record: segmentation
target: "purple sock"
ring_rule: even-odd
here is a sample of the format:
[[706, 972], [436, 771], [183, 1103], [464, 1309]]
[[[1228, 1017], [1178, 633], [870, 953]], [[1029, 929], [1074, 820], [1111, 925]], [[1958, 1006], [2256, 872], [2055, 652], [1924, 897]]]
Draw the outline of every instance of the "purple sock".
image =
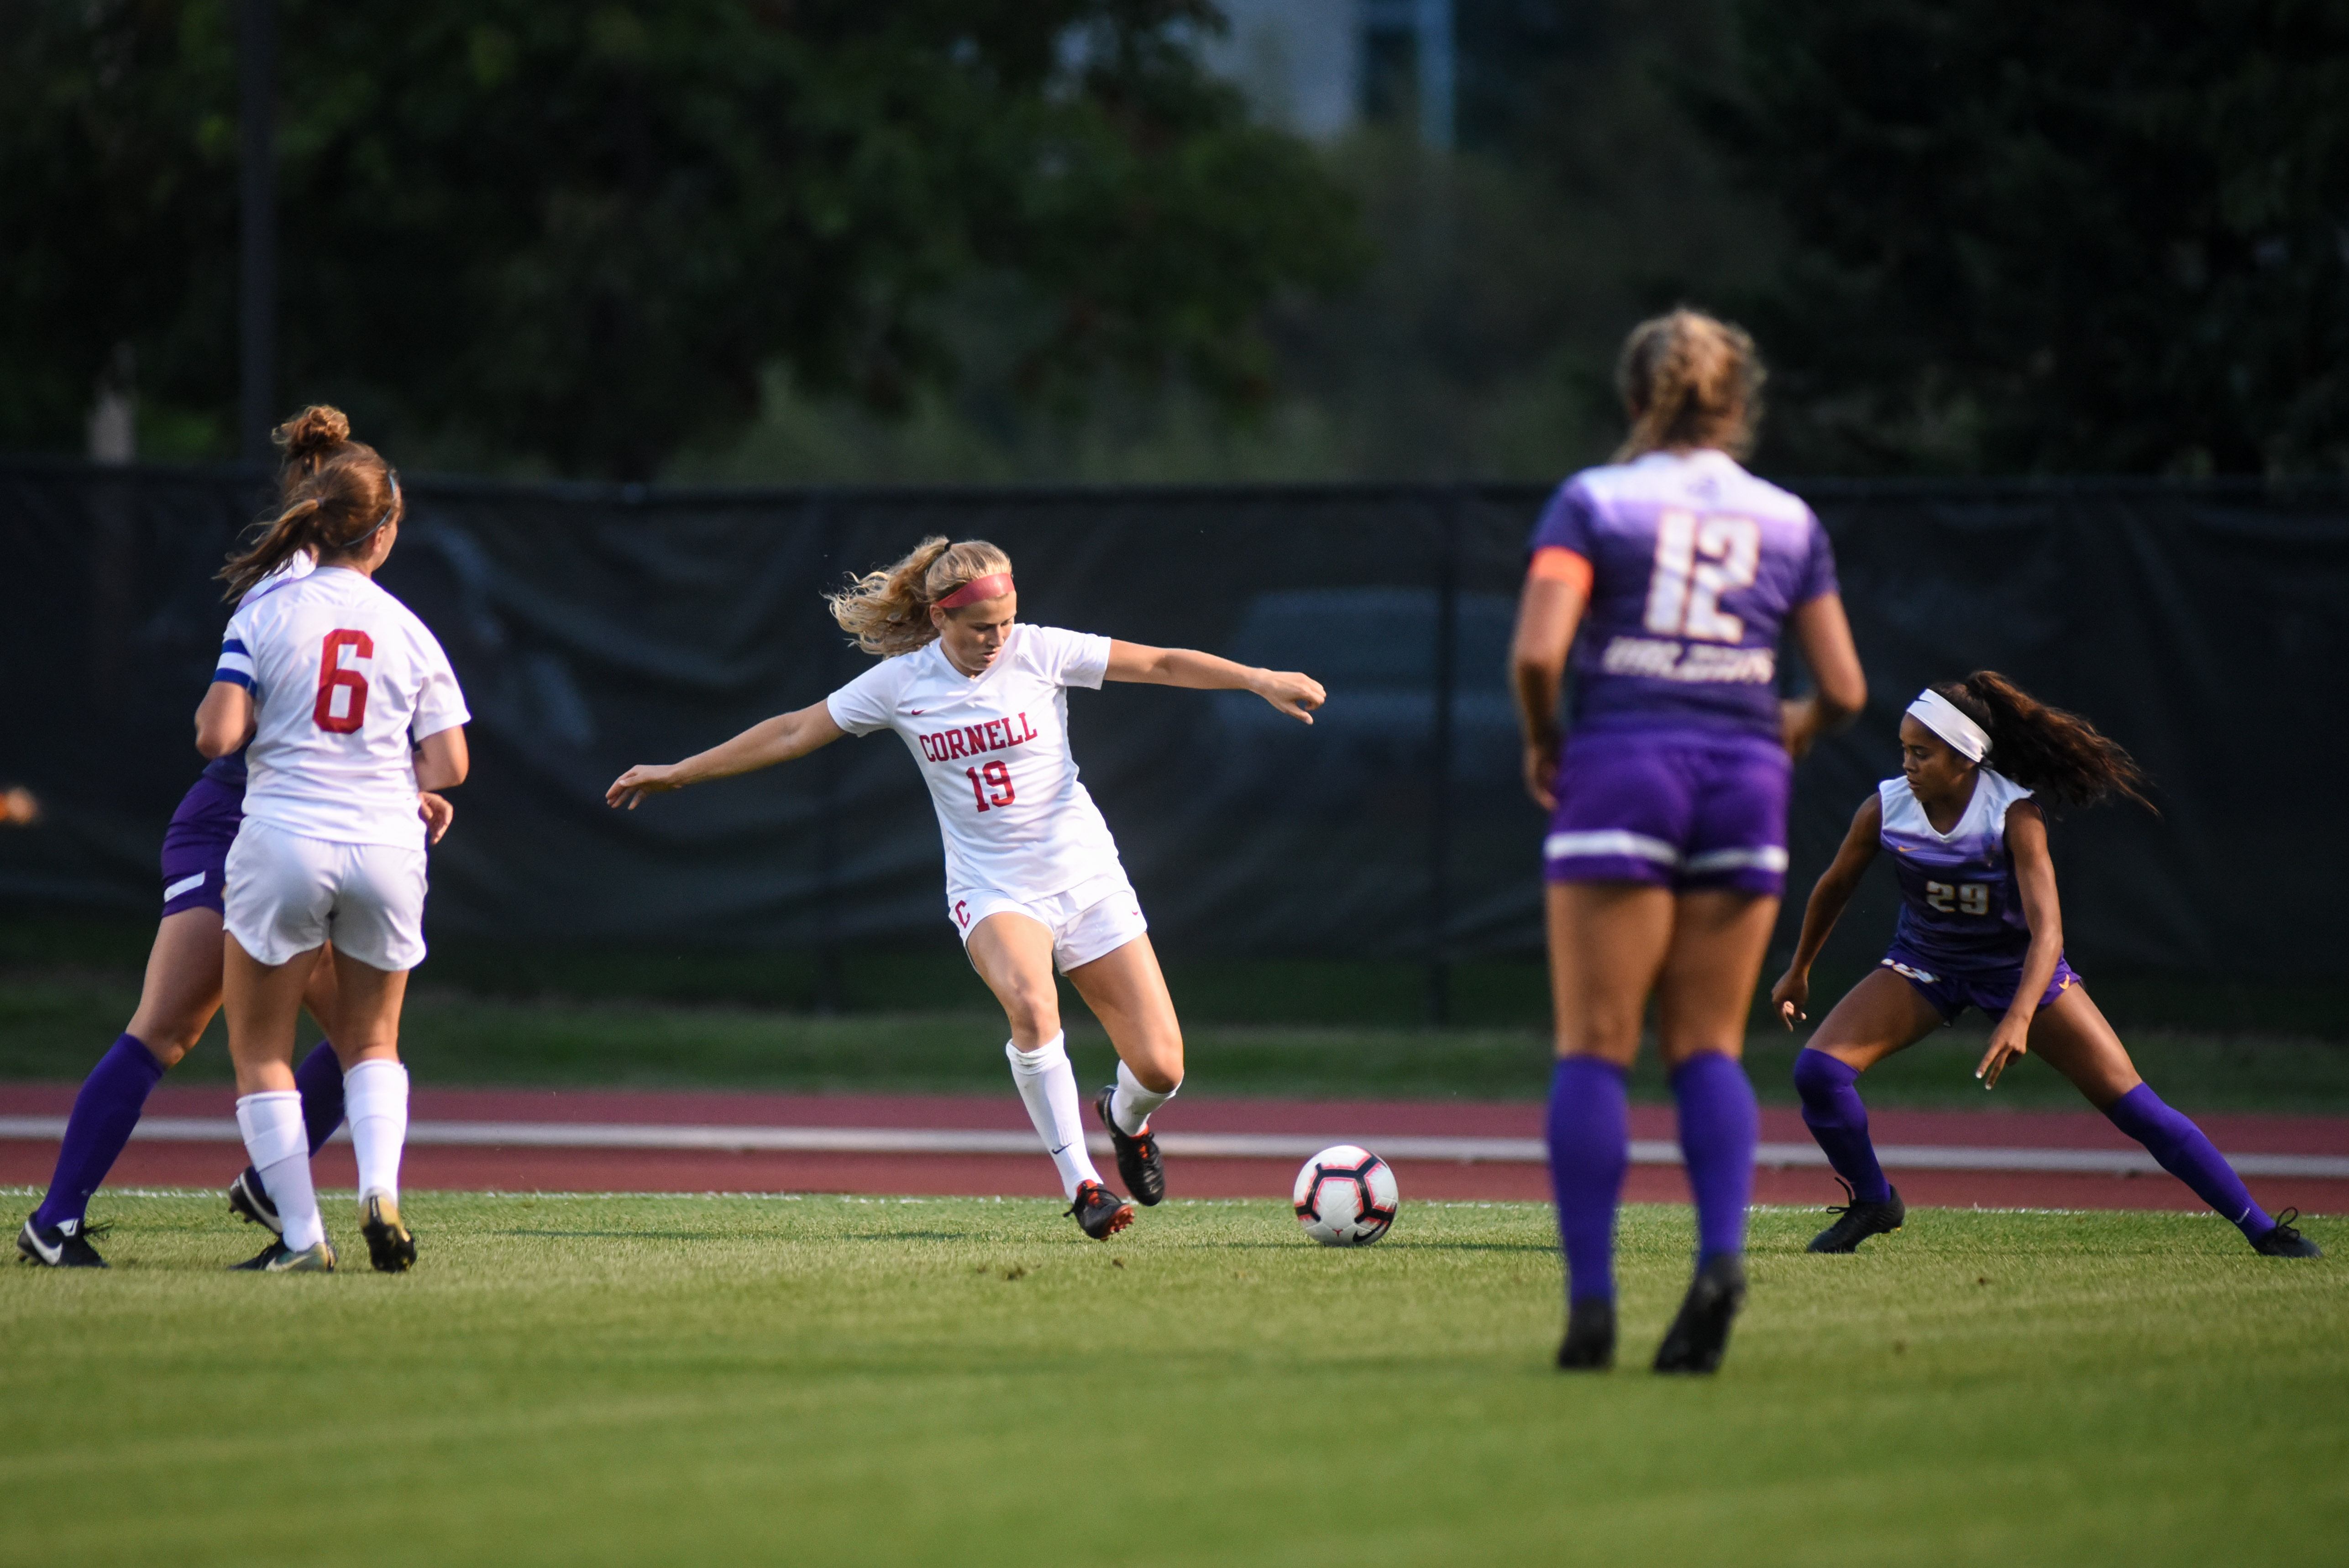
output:
[[1569, 1302], [1613, 1299], [1612, 1244], [1616, 1213], [1628, 1161], [1628, 1113], [1625, 1069], [1595, 1057], [1568, 1057], [1557, 1061], [1546, 1130], [1557, 1220], [1568, 1268]]
[[2148, 1086], [2142, 1083], [2103, 1111], [2118, 1129], [2145, 1146], [2163, 1169], [2186, 1184], [2211, 1208], [2237, 1225], [2246, 1237], [2255, 1241], [2275, 1226], [2274, 1219], [2260, 1209], [2231, 1166], [2189, 1119], [2164, 1103]]
[[1856, 1202], [1879, 1203], [1889, 1200], [1890, 1189], [1872, 1148], [1867, 1109], [1855, 1087], [1860, 1072], [1825, 1052], [1806, 1048], [1798, 1054], [1792, 1076], [1802, 1102], [1804, 1120], [1837, 1175], [1850, 1185]]
[[331, 1043], [321, 1040], [295, 1071], [295, 1086], [299, 1092], [310, 1151], [316, 1155], [345, 1119], [344, 1073]]
[[1758, 1108], [1752, 1087], [1739, 1062], [1719, 1052], [1702, 1051], [1686, 1060], [1670, 1077], [1677, 1105], [1680, 1141], [1697, 1213], [1699, 1265], [1723, 1253], [1743, 1253], [1758, 1131]]
[[110, 1171], [137, 1124], [148, 1097], [165, 1071], [144, 1044], [128, 1033], [121, 1035], [84, 1081], [67, 1121], [51, 1185], [34, 1216], [35, 1225], [45, 1228], [84, 1220], [90, 1198]]

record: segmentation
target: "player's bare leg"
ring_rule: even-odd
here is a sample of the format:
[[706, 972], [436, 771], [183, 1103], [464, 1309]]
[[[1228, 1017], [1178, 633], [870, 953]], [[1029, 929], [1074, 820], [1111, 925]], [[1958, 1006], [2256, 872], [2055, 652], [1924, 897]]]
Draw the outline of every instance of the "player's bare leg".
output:
[[378, 969], [341, 952], [332, 952], [330, 966], [339, 1017], [336, 1047], [345, 1069], [346, 1094], [357, 1170], [361, 1233], [368, 1246], [372, 1266], [384, 1274], [405, 1272], [416, 1260], [416, 1245], [399, 1213], [398, 1171], [408, 1122], [409, 1078], [398, 1054], [398, 1029], [408, 973]]
[[221, 1006], [222, 988], [222, 917], [217, 911], [200, 907], [181, 911], [160, 920], [146, 968], [140, 1002], [126, 1031], [144, 1045], [161, 1068], [173, 1068], [193, 1047]]
[[1870, 972], [1831, 1009], [1797, 1057], [1793, 1078], [1803, 1103], [1805, 1120], [1847, 1191], [1847, 1205], [1829, 1209], [1837, 1218], [1810, 1242], [1809, 1252], [1849, 1254], [1871, 1236], [1897, 1232], [1905, 1222], [1905, 1204], [1884, 1175], [1872, 1146], [1866, 1107], [1856, 1088], [1857, 1078], [1879, 1061], [1926, 1037], [1943, 1022], [1933, 1004], [1898, 973], [1880, 967]]
[[1174, 1094], [1184, 1077], [1183, 1040], [1177, 1017], [1153, 946], [1145, 934], [1101, 957], [1070, 970], [1067, 976], [1104, 1026], [1121, 1059], [1117, 1081], [1094, 1097], [1095, 1112], [1111, 1137], [1122, 1178], [1131, 1194], [1146, 1206], [1159, 1203], [1166, 1192], [1163, 1163], [1149, 1121], [1153, 1112]]
[[237, 1117], [246, 1149], [284, 1227], [280, 1236], [240, 1269], [262, 1272], [328, 1272], [336, 1264], [318, 1209], [293, 1063], [296, 1017], [312, 974], [326, 952], [323, 944], [274, 966], [261, 963], [232, 934], [223, 937], [224, 1001], [238, 1093]]
[[2316, 1257], [2322, 1252], [2295, 1228], [2296, 1210], [2273, 1217], [2258, 1205], [2230, 1164], [2190, 1119], [2168, 1106], [2141, 1079], [2116, 1034], [2083, 987], [2073, 985], [2035, 1015], [2027, 1038], [2030, 1050], [2044, 1057], [2123, 1131], [2145, 1146], [2160, 1165], [2239, 1229], [2256, 1252], [2273, 1257]]
[[1758, 1107], [1741, 1062], [1746, 1019], [1779, 903], [1775, 897], [1730, 888], [1685, 892], [1676, 897], [1671, 935], [1657, 984], [1657, 1029], [1677, 1109], [1679, 1139], [1696, 1210], [1698, 1242], [1696, 1269], [1686, 1297], [1653, 1360], [1658, 1372], [1706, 1374], [1717, 1370], [1747, 1287], [1743, 1260], [1758, 1129]]
[[[326, 1037], [295, 1067], [295, 1083], [301, 1097], [307, 1137], [314, 1154], [345, 1118], [344, 1065], [333, 1042], [337, 1038], [336, 969], [329, 943], [326, 957], [313, 965], [302, 1004]], [[230, 1212], [248, 1222], [261, 1224], [274, 1233], [282, 1233], [282, 1222], [257, 1170], [249, 1164], [232, 1181], [226, 1192]], [[210, 956], [215, 964], [221, 963], [222, 946], [216, 928]]]
[[972, 964], [1003, 1007], [1012, 1033], [1006, 1048], [1015, 1082], [1039, 1134], [1056, 1166], [1073, 1213], [1087, 1236], [1102, 1241], [1132, 1222], [1133, 1207], [1108, 1193], [1088, 1153], [1074, 1074], [1066, 1052], [1053, 965], [1051, 932], [1039, 921], [1006, 910], [988, 916], [973, 928], [966, 946]]
[[1547, 920], [1557, 1057], [1547, 1122], [1551, 1173], [1568, 1275], [1568, 1326], [1557, 1360], [1563, 1369], [1600, 1369], [1612, 1365], [1616, 1336], [1612, 1250], [1616, 1214], [1628, 1159], [1627, 1075], [1638, 1048], [1646, 1001], [1671, 942], [1672, 899], [1667, 889], [1631, 882], [1552, 882], [1547, 888]]

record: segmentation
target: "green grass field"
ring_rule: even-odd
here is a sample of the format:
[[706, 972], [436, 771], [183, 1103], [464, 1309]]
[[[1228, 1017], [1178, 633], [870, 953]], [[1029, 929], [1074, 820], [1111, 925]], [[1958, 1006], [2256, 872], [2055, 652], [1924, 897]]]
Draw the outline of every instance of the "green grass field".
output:
[[[796, 1010], [620, 1000], [504, 1000], [424, 987], [409, 1002], [401, 1049], [421, 1085], [519, 1084], [544, 1087], [743, 1088], [857, 1092], [1005, 1092], [1002, 1016], [977, 1011], [816, 1016]], [[1547, 1092], [1550, 1044], [1536, 1027], [1424, 1029], [1353, 1026], [1254, 1025], [1206, 1022], [1186, 1027], [1190, 1079], [1195, 1094], [1530, 1100]], [[2126, 1037], [2140, 1069], [2169, 1101], [2191, 1111], [2231, 1109], [2349, 1115], [2349, 1042], [2147, 1028]], [[73, 972], [0, 976], [0, 1081], [77, 1081], [88, 1071], [137, 1004], [135, 978]], [[2077, 1093], [2036, 1059], [2018, 1064], [1990, 1097], [1971, 1078], [1985, 1039], [1980, 1028], [1957, 1028], [1914, 1047], [1869, 1074], [1867, 1093], [1873, 1106], [2081, 1108]], [[1793, 1104], [1790, 1072], [1799, 1038], [1769, 1029], [1749, 1042], [1749, 1072], [1765, 1103]], [[211, 1034], [173, 1075], [180, 1081], [226, 1081], [230, 1076], [222, 1027], [216, 1019]], [[1075, 1048], [1105, 1064], [1106, 1040], [1080, 1008], [1068, 1014]], [[1635, 1099], [1669, 1098], [1655, 1053], [1646, 1052], [1631, 1082]]]
[[1625, 1366], [1609, 1375], [1564, 1377], [1547, 1366], [1557, 1326], [1557, 1266], [1545, 1209], [1525, 1205], [1413, 1205], [1380, 1247], [1338, 1253], [1308, 1245], [1278, 1203], [1168, 1204], [1107, 1247], [1081, 1242], [1052, 1205], [1020, 1201], [419, 1195], [411, 1207], [425, 1261], [411, 1276], [253, 1277], [219, 1272], [256, 1243], [205, 1195], [104, 1197], [111, 1273], [8, 1270], [0, 1284], [0, 1472], [16, 1501], [0, 1562], [67, 1563], [2335, 1563], [2349, 1519], [2349, 1225], [2310, 1226], [2336, 1257], [2306, 1264], [2252, 1258], [2229, 1227], [2200, 1216], [1930, 1212], [1856, 1258], [1801, 1254], [1816, 1214], [1757, 1216], [1752, 1301], [1720, 1377], [1663, 1380], [1640, 1370], [1685, 1283], [1687, 1211], [1634, 1207], [1624, 1226]]

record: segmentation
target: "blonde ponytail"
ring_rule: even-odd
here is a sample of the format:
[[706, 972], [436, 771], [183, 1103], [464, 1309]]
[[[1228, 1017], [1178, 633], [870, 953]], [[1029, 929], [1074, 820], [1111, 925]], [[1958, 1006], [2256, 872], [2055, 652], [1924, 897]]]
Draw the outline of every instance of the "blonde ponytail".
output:
[[1627, 338], [1617, 368], [1618, 388], [1631, 421], [1630, 431], [1614, 459], [1621, 463], [1659, 449], [1716, 449], [1741, 459], [1750, 451], [1760, 412], [1760, 389], [1766, 376], [1751, 336], [1739, 327], [1684, 306], [1638, 325]]
[[396, 474], [372, 447], [350, 439], [347, 416], [330, 406], [311, 406], [274, 431], [273, 441], [283, 449], [279, 506], [274, 514], [259, 520], [217, 576], [227, 583], [226, 599], [235, 602], [298, 552], [306, 551], [321, 562], [361, 545], [404, 511]]
[[1013, 570], [1007, 553], [983, 540], [950, 543], [943, 535], [923, 539], [908, 554], [890, 567], [855, 577], [842, 591], [825, 596], [833, 617], [863, 652], [885, 657], [916, 651], [938, 636], [928, 614], [931, 606], [973, 580]]

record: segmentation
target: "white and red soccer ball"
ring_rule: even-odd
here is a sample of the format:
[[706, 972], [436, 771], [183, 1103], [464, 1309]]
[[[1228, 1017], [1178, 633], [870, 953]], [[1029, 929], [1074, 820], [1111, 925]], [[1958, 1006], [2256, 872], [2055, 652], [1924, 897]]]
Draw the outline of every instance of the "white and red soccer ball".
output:
[[1296, 1180], [1293, 1196], [1298, 1220], [1308, 1235], [1327, 1247], [1366, 1246], [1380, 1240], [1392, 1225], [1399, 1207], [1399, 1188], [1387, 1162], [1362, 1148], [1341, 1144], [1320, 1151], [1307, 1161]]

